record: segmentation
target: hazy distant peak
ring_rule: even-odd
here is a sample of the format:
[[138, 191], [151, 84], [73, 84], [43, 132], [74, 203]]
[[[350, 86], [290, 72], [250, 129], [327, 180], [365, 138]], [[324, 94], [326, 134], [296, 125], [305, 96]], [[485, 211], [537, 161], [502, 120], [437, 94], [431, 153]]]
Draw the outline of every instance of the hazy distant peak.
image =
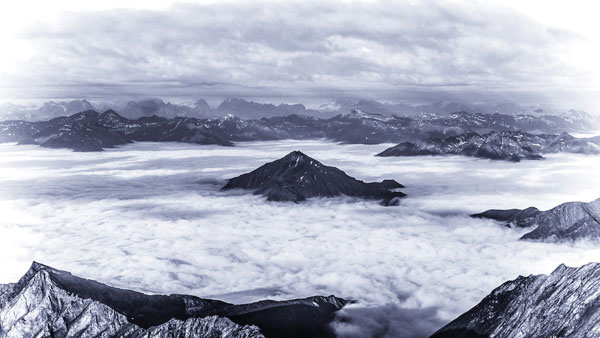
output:
[[205, 99], [202, 98], [198, 100], [193, 104], [193, 108], [197, 110], [199, 109], [204, 110], [210, 110], [211, 107], [209, 105]]

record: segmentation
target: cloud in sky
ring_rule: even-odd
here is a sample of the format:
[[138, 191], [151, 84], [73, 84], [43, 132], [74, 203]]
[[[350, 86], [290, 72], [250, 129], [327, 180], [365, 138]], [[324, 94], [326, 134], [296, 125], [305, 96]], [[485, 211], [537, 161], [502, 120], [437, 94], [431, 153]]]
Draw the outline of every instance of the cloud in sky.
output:
[[[566, 201], [597, 199], [599, 157], [576, 155], [549, 156], [548, 160], [509, 163], [462, 157], [381, 158], [373, 156], [388, 145], [336, 145], [323, 141], [281, 141], [240, 144], [233, 148], [171, 143], [137, 143], [99, 153], [79, 153], [28, 146], [0, 145], [0, 233], [0, 250], [3, 260], [0, 283], [15, 282], [33, 260], [120, 287], [158, 293], [183, 293], [215, 297], [235, 302], [248, 302], [263, 298], [289, 298], [331, 294], [359, 301], [342, 313], [335, 327], [343, 338], [364, 337], [424, 336], [474, 305], [500, 283], [520, 275], [551, 272], [558, 264], [579, 265], [596, 260], [600, 253], [597, 243], [554, 244], [517, 241], [523, 231], [504, 228], [490, 221], [470, 218], [465, 215], [494, 207], [503, 208], [535, 206], [546, 209]], [[375, 202], [346, 199], [310, 200], [303, 204], [267, 203], [264, 198], [239, 191], [219, 192], [224, 181], [280, 157], [293, 150], [301, 150], [328, 165], [338, 166], [350, 175], [368, 181], [392, 178], [407, 186], [408, 198], [398, 207], [382, 207]]]
[[50, 19], [41, 19], [21, 25], [13, 40], [31, 47], [26, 57], [0, 68], [5, 97], [100, 97], [147, 95], [174, 97], [211, 97], [242, 96], [272, 98], [333, 98], [348, 95], [385, 99], [407, 99], [448, 92], [474, 101], [484, 93], [497, 92], [497, 99], [524, 96], [531, 100], [539, 100], [541, 95], [575, 92], [595, 85], [594, 72], [577, 60], [576, 46], [587, 38], [579, 33], [538, 22], [514, 9], [482, 2], [429, 1], [319, 2], [224, 2], [210, 3], [175, 3], [163, 8], [105, 9], [61, 11]]

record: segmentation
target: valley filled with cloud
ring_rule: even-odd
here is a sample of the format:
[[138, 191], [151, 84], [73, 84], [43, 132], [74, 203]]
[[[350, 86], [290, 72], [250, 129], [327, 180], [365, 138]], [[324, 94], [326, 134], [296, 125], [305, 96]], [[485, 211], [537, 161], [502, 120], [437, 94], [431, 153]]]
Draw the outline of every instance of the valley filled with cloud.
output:
[[[373, 157], [391, 145], [343, 145], [319, 140], [238, 143], [235, 148], [174, 143], [136, 143], [98, 153], [81, 153], [10, 144], [0, 144], [0, 208], [4, 214], [0, 221], [0, 248], [4, 265], [0, 283], [15, 282], [34, 260], [112, 285], [152, 293], [183, 293], [241, 303], [267, 298], [284, 299], [320, 294], [357, 300], [339, 313], [335, 328], [340, 337], [424, 337], [476, 304], [496, 286], [519, 275], [548, 273], [561, 263], [576, 266], [598, 260], [600, 250], [596, 243], [582, 242], [559, 244], [519, 241], [524, 230], [505, 228], [492, 221], [471, 218], [467, 215], [493, 208], [524, 208], [532, 205], [544, 210], [567, 201], [590, 201], [598, 197], [600, 158], [581, 155], [549, 155], [542, 161], [503, 162], [455, 156]], [[252, 170], [266, 162], [275, 160], [297, 149], [327, 165], [337, 166], [349, 175], [365, 181], [393, 179], [405, 185], [408, 196], [397, 207], [384, 207], [375, 202], [349, 198], [311, 199], [303, 203], [267, 202], [265, 198], [242, 190], [220, 191], [227, 179]]]

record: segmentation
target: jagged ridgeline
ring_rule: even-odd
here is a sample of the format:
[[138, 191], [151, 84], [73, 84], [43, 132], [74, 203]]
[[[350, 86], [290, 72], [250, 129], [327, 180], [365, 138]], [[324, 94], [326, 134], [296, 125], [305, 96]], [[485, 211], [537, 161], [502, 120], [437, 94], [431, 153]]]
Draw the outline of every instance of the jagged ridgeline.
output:
[[[509, 158], [529, 158], [539, 156], [524, 132], [545, 133], [544, 140], [560, 136], [561, 143], [552, 148], [545, 146], [546, 152], [582, 152], [591, 153], [600, 143], [599, 139], [576, 139], [569, 135], [560, 135], [561, 132], [580, 131], [587, 125], [598, 126], [600, 121], [587, 117], [589, 123], [577, 122], [560, 117], [546, 116], [514, 116], [499, 114], [476, 114], [461, 112], [448, 115], [424, 114], [412, 116], [386, 116], [367, 113], [357, 110], [327, 118], [292, 114], [285, 116], [243, 120], [234, 116], [215, 118], [201, 118], [178, 116], [169, 118], [153, 115], [130, 119], [122, 116], [112, 109], [100, 114], [93, 110], [87, 110], [73, 115], [56, 117], [46, 121], [13, 120], [0, 122], [0, 142], [16, 142], [22, 144], [36, 144], [44, 147], [72, 149], [78, 151], [97, 151], [135, 141], [178, 142], [232, 146], [234, 142], [291, 139], [311, 139], [326, 138], [336, 142], [361, 144], [400, 143], [403, 150], [390, 155], [407, 155], [449, 153], [469, 153], [472, 147], [466, 150], [456, 145], [461, 139], [470, 138], [466, 143], [480, 145], [480, 154], [487, 149], [490, 156], [507, 157], [501, 153], [493, 156], [496, 142], [510, 141], [511, 149], [523, 149]], [[522, 133], [511, 136], [487, 134], [493, 132], [518, 132]], [[459, 137], [455, 139], [436, 140], [449, 137]], [[488, 136], [476, 136], [469, 133], [474, 133]], [[491, 146], [481, 146], [485, 142]], [[145, 109], [143, 104], [139, 109]]]
[[185, 295], [149, 295], [129, 290], [115, 288], [34, 262], [29, 270], [17, 283], [0, 285], [0, 337], [107, 337], [136, 338], [141, 337], [254, 338], [335, 337], [329, 324], [335, 319], [335, 313], [349, 302], [334, 296], [320, 296], [284, 301], [267, 300], [249, 304], [235, 305], [220, 301]]
[[385, 157], [394, 156], [441, 155], [451, 154], [498, 160], [505, 160], [517, 162], [523, 159], [532, 160], [538, 160], [543, 159], [542, 154], [557, 153], [563, 152], [585, 154], [600, 154], [600, 137], [582, 138], [576, 138], [564, 132], [558, 135], [545, 134], [535, 135], [523, 132], [507, 131], [495, 131], [490, 133], [481, 135], [473, 132], [444, 138], [431, 138], [424, 140], [416, 140], [412, 142], [404, 142], [385, 150], [377, 155]]
[[222, 190], [228, 190], [238, 188], [251, 190], [256, 194], [266, 196], [269, 201], [287, 201], [300, 202], [312, 197], [333, 197], [342, 195], [367, 199], [381, 200], [382, 205], [398, 205], [399, 199], [407, 195], [397, 190], [405, 187], [394, 180], [385, 180], [381, 182], [366, 183], [350, 176], [338, 168], [327, 166], [299, 151], [294, 151], [275, 161], [267, 163], [251, 172], [239, 176], [229, 180]]
[[477, 214], [471, 215], [472, 217], [493, 219], [511, 227], [532, 228], [533, 230], [523, 235], [521, 239], [526, 240], [535, 240], [561, 242], [582, 239], [591, 239], [595, 240], [600, 239], [600, 198], [589, 203], [581, 202], [567, 202], [546, 211], [541, 211], [534, 207], [531, 207], [523, 210], [517, 209], [501, 210], [493, 209]]
[[590, 263], [578, 268], [572, 268], [561, 265], [549, 275], [531, 275], [527, 277], [521, 276], [514, 280], [506, 282], [494, 290], [477, 305], [432, 335], [431, 338], [512, 338], [516, 337], [527, 338], [556, 337], [584, 338], [599, 337], [600, 327], [600, 263]]

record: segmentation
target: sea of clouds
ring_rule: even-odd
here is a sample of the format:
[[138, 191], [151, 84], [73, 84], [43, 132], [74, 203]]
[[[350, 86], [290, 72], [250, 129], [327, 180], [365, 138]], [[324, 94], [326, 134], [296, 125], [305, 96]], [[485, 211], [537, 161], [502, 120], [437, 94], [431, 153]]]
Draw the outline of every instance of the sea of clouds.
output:
[[[600, 246], [587, 242], [558, 244], [518, 241], [524, 231], [502, 227], [492, 221], [468, 218], [469, 214], [492, 208], [524, 208], [532, 205], [544, 210], [567, 201], [590, 201], [598, 197], [600, 157], [577, 155], [551, 155], [545, 160], [513, 163], [454, 156], [393, 158], [372, 156], [390, 145], [342, 145], [320, 140], [239, 143], [236, 147], [203, 146], [174, 143], [136, 143], [98, 153], [83, 153], [9, 144], [0, 144], [0, 252], [2, 259], [0, 283], [15, 282], [34, 260], [112, 285], [153, 293], [184, 293], [242, 303], [265, 298], [282, 299], [331, 294], [358, 301], [341, 312], [334, 326], [340, 337], [425, 337], [477, 303], [496, 286], [519, 275], [548, 273], [561, 263], [573, 266], [600, 260]], [[276, 159], [296, 149], [326, 164], [336, 166], [352, 176], [369, 182], [392, 178], [405, 185], [408, 196], [398, 207], [384, 207], [375, 202], [348, 198], [313, 199], [301, 204], [271, 202], [243, 191], [219, 191], [228, 179]]]

